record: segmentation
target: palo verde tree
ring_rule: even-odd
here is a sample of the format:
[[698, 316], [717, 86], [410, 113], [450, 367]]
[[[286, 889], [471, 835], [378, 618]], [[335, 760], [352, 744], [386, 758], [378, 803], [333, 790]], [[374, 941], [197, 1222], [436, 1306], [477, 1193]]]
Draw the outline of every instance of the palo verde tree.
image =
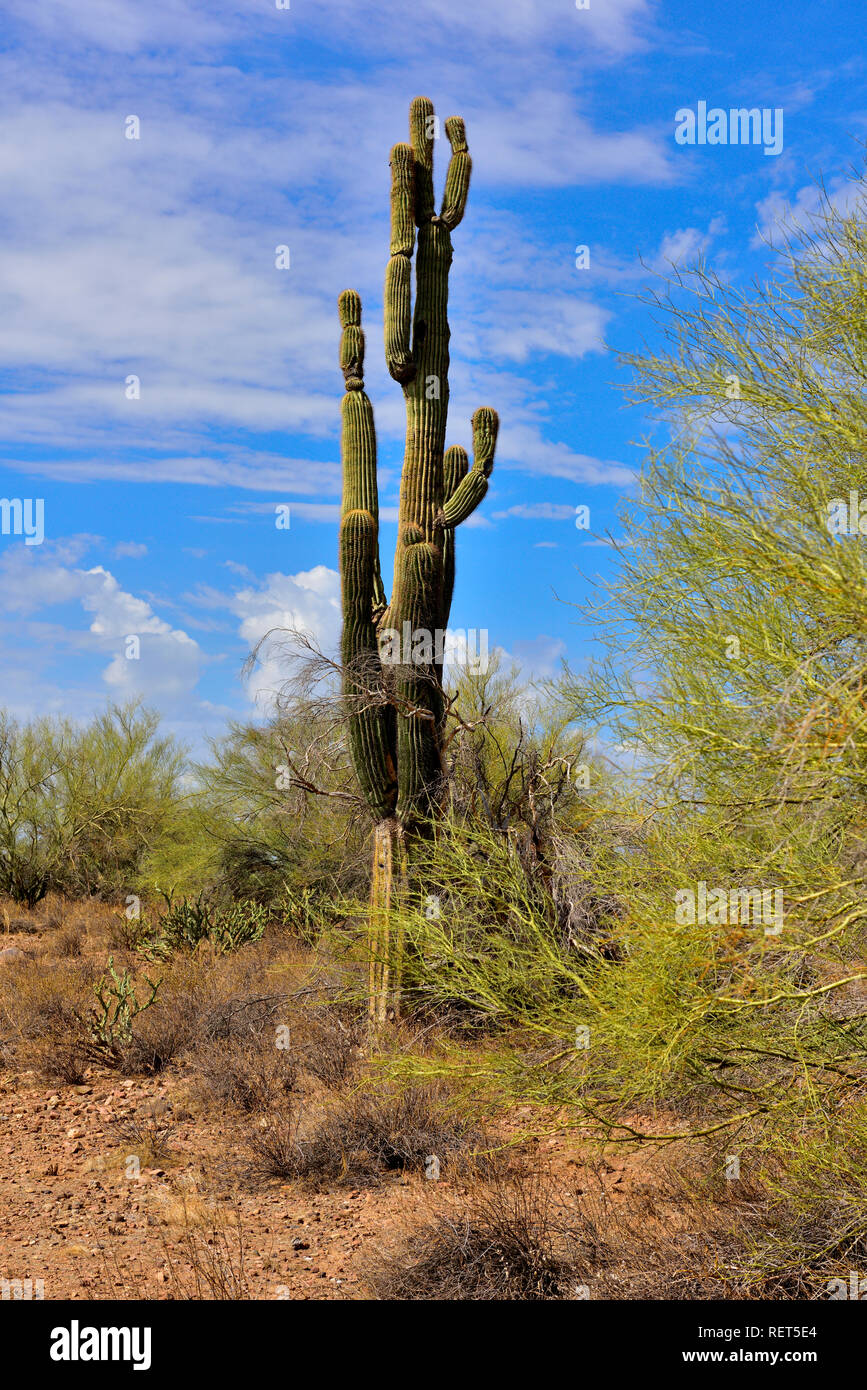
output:
[[[862, 1096], [867, 1050], [867, 569], [867, 181], [861, 174], [848, 190], [848, 208], [822, 193], [806, 226], [789, 228], [777, 250], [773, 278], [748, 290], [722, 281], [701, 263], [653, 298], [666, 338], [662, 353], [632, 357], [637, 400], [660, 411], [672, 437], [650, 451], [637, 494], [621, 510], [626, 539], [607, 601], [587, 614], [609, 632], [607, 661], [565, 684], [574, 718], [607, 730], [609, 742], [632, 753], [640, 775], [634, 853], [608, 870], [608, 883], [628, 904], [622, 961], [596, 975], [596, 1058], [615, 1059], [604, 1080], [612, 1094], [663, 1094], [676, 1080], [729, 1099], [736, 1124], [740, 1115], [786, 1117], [839, 1113], [844, 1084]], [[756, 913], [758, 892], [781, 906]]]
[[[441, 211], [435, 211], [433, 179], [434, 109], [428, 98], [415, 98], [410, 107], [410, 143], [395, 144], [391, 152], [391, 245], [384, 292], [385, 352], [389, 375], [401, 384], [406, 402], [407, 424], [391, 602], [385, 595], [379, 560], [376, 440], [372, 406], [363, 384], [364, 339], [360, 296], [348, 289], [338, 297], [342, 332], [340, 359], [345, 381], [342, 415], [343, 490], [340, 547], [343, 619], [342, 660], [351, 752], [358, 780], [375, 820], [371, 918], [370, 1009], [373, 1022], [382, 1022], [398, 1003], [400, 943], [389, 936], [393, 884], [405, 882], [408, 845], [437, 811], [441, 791], [444, 706], [442, 683], [442, 642], [450, 610], [455, 574], [454, 529], [482, 502], [493, 465], [499, 417], [491, 408], [481, 408], [473, 414], [473, 466], [462, 447], [445, 448], [449, 392], [448, 276], [452, 257], [451, 234], [463, 218], [472, 168], [462, 119], [452, 116], [444, 124], [452, 150]], [[411, 271], [417, 228], [416, 291], [412, 306]]]

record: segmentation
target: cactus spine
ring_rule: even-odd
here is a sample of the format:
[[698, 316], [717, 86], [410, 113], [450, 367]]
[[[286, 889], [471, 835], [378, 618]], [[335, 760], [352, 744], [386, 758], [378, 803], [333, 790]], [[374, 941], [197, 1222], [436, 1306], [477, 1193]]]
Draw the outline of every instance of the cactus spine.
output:
[[[386, 600], [379, 562], [376, 442], [372, 405], [363, 387], [364, 340], [359, 295], [346, 289], [338, 300], [341, 329], [340, 362], [345, 382], [342, 415], [343, 498], [339, 536], [343, 618], [342, 661], [351, 753], [359, 784], [375, 819], [371, 914], [370, 1013], [377, 1025], [399, 1007], [400, 942], [389, 935], [393, 898], [406, 888], [407, 847], [437, 809], [442, 780], [443, 672], [434, 636], [447, 628], [455, 577], [455, 529], [484, 498], [493, 466], [498, 426], [496, 411], [481, 407], [472, 417], [474, 464], [460, 446], [445, 451], [449, 390], [448, 276], [452, 258], [451, 234], [463, 218], [472, 168], [462, 119], [453, 116], [444, 123], [451, 151], [441, 212], [435, 212], [433, 179], [434, 109], [428, 98], [415, 98], [410, 107], [410, 144], [396, 144], [391, 151], [391, 239], [384, 294], [386, 363], [390, 374], [403, 388], [407, 419], [392, 597]], [[398, 634], [401, 650], [396, 660], [388, 647], [389, 634]], [[412, 300], [411, 270], [414, 251], [416, 260], [415, 304]]]

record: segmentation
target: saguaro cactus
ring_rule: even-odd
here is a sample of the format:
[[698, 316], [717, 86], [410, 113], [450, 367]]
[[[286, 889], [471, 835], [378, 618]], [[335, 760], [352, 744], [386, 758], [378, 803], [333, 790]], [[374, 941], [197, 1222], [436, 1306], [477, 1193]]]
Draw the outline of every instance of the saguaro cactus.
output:
[[[364, 341], [359, 294], [347, 289], [339, 296], [340, 362], [345, 381], [342, 415], [343, 494], [340, 541], [343, 618], [342, 658], [351, 754], [360, 785], [375, 820], [371, 924], [371, 1017], [378, 1023], [399, 1006], [399, 944], [389, 933], [393, 894], [404, 887], [408, 846], [437, 809], [442, 778], [442, 637], [447, 626], [455, 577], [455, 528], [482, 502], [493, 466], [499, 419], [494, 410], [482, 407], [472, 417], [473, 465], [462, 447], [445, 448], [449, 392], [448, 276], [452, 258], [451, 233], [464, 216], [471, 168], [463, 121], [455, 116], [444, 122], [451, 152], [441, 212], [434, 211], [433, 150], [437, 127], [432, 102], [420, 96], [410, 106], [410, 144], [396, 144], [391, 151], [391, 246], [385, 281], [385, 358], [391, 376], [403, 386], [407, 420], [392, 598], [387, 601], [380, 572], [376, 446], [373, 410], [363, 386]], [[417, 228], [416, 291], [412, 306], [411, 269]]]

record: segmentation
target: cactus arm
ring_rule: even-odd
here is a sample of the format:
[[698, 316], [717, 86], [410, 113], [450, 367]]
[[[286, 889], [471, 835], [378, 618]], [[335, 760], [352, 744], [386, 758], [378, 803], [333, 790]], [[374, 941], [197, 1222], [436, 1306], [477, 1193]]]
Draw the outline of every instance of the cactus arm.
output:
[[416, 225], [421, 227], [434, 217], [433, 166], [434, 114], [433, 104], [427, 97], [417, 97], [410, 104], [410, 136], [415, 166], [415, 203], [414, 210]]
[[464, 215], [469, 187], [472, 163], [467, 147], [464, 123], [460, 117], [449, 117], [445, 123], [445, 130], [450, 142], [452, 153], [448, 168], [440, 219], [451, 231], [461, 222]]
[[343, 614], [343, 629], [341, 649], [349, 740], [353, 763], [365, 798], [377, 820], [385, 819], [393, 813], [396, 784], [393, 742], [393, 713], [377, 694], [377, 687], [381, 685], [381, 673], [370, 599], [373, 583], [373, 558], [376, 547], [375, 526], [369, 512], [351, 511], [343, 516], [340, 533], [340, 562]]
[[499, 421], [496, 411], [483, 406], [474, 413], [472, 421], [473, 430], [474, 460], [472, 469], [463, 477], [442, 508], [441, 521], [446, 530], [452, 529], [466, 519], [475, 509], [485, 496], [488, 486], [488, 479], [493, 469], [495, 449], [499, 426]]
[[[442, 540], [443, 562], [442, 601], [441, 610], [441, 628], [447, 629], [454, 587], [455, 569], [455, 542], [454, 527], [444, 528]], [[447, 450], [444, 460], [444, 496], [447, 504], [467, 474], [469, 467], [467, 451], [460, 446], [453, 446]], [[442, 680], [442, 671], [440, 666], [439, 675]]]
[[392, 378], [402, 383], [411, 381], [416, 371], [410, 344], [411, 306], [411, 266], [414, 243], [414, 157], [410, 144], [396, 144], [391, 151], [390, 164], [392, 174], [391, 193], [391, 234], [390, 257], [386, 271], [384, 299], [385, 354], [387, 367]]
[[393, 712], [376, 693], [382, 683], [375, 622], [377, 610], [386, 606], [379, 565], [376, 441], [372, 406], [363, 388], [364, 335], [361, 329], [361, 301], [356, 292], [349, 290], [341, 293], [338, 303], [342, 334], [340, 354], [346, 389], [343, 401], [341, 448], [343, 483], [339, 553], [343, 623], [341, 648], [350, 748], [363, 794], [375, 816], [380, 820], [393, 813], [396, 785]]
[[444, 496], [446, 500], [450, 499], [469, 470], [469, 462], [467, 451], [461, 446], [452, 446], [446, 452], [444, 459]]
[[338, 308], [342, 332], [340, 347], [340, 364], [344, 375], [345, 393], [342, 404], [342, 447], [344, 488], [342, 514], [356, 510], [366, 511], [373, 518], [376, 540], [373, 567], [373, 608], [375, 613], [383, 612], [387, 603], [381, 576], [378, 540], [378, 501], [376, 440], [372, 405], [364, 390], [363, 375], [365, 340], [361, 324], [361, 299], [354, 290], [346, 290], [339, 295]]

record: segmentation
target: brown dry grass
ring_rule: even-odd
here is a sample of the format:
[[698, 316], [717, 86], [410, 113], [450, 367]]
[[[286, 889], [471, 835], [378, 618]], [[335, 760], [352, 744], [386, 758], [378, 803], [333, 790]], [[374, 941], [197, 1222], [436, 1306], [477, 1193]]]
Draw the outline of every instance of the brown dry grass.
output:
[[487, 1143], [479, 1127], [456, 1108], [447, 1090], [440, 1083], [397, 1090], [381, 1088], [348, 1094], [326, 1107], [314, 1124], [306, 1125], [298, 1106], [285, 1106], [249, 1135], [248, 1145], [253, 1171], [263, 1177], [294, 1178], [318, 1186], [331, 1184], [378, 1185], [388, 1174], [434, 1171], [459, 1171], [470, 1163], [482, 1164]]
[[693, 1203], [671, 1180], [662, 1182], [656, 1193], [658, 1216], [650, 1219], [646, 1198], [636, 1190], [613, 1196], [598, 1176], [588, 1189], [570, 1188], [539, 1167], [518, 1167], [489, 1173], [471, 1181], [464, 1198], [434, 1212], [408, 1232], [401, 1248], [370, 1263], [366, 1282], [377, 1299], [404, 1301], [692, 1300], [748, 1297], [748, 1284], [741, 1267], [742, 1245], [730, 1213]]

